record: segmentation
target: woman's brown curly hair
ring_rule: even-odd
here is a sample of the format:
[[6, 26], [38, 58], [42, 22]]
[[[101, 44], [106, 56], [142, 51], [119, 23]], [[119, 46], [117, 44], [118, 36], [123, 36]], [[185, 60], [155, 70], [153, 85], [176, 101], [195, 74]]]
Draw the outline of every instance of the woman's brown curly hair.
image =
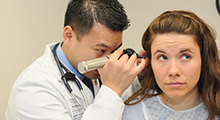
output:
[[[216, 31], [212, 28], [194, 13], [188, 11], [178, 10], [174, 11], [167, 11], [163, 13], [152, 21], [150, 25], [146, 30], [142, 38], [142, 45], [144, 49], [147, 53], [147, 57], [151, 60], [151, 46], [152, 42], [157, 35], [165, 34], [169, 33], [173, 33], [185, 35], [190, 35], [194, 37], [195, 42], [199, 45], [200, 49], [202, 63], [201, 67], [201, 71], [200, 78], [198, 84], [198, 90], [209, 112], [209, 120], [214, 120], [216, 116], [220, 116], [220, 61], [218, 55], [218, 51], [217, 46], [215, 41], [216, 37]], [[125, 104], [130, 105], [135, 104], [146, 98], [157, 95], [161, 94], [162, 90], [158, 86], [155, 80], [151, 65], [149, 65], [149, 71], [146, 75], [146, 78], [143, 84], [141, 89], [140, 89], [125, 101]], [[141, 98], [137, 102], [130, 104], [129, 102], [141, 96]]]

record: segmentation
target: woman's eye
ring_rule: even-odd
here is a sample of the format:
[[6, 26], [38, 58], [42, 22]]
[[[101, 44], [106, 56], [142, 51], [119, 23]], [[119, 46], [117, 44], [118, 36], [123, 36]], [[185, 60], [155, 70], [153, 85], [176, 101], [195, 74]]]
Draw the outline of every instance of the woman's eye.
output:
[[191, 59], [190, 58], [190, 56], [188, 55], [183, 55], [182, 59], [185, 60]]
[[157, 59], [162, 60], [167, 60], [167, 57], [165, 56], [159, 56], [159, 58]]

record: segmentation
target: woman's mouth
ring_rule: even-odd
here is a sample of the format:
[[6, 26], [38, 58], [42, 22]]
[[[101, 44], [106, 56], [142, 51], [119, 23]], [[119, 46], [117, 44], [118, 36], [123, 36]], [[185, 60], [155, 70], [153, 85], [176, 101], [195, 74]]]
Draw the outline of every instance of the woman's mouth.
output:
[[182, 86], [186, 83], [176, 82], [173, 82], [165, 84], [172, 88], [177, 88]]

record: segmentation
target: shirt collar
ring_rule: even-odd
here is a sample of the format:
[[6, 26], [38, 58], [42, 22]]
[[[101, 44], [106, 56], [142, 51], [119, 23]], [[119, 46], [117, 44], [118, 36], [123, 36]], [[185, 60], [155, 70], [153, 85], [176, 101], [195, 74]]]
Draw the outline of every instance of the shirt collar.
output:
[[60, 42], [58, 47], [57, 48], [56, 53], [60, 62], [69, 70], [71, 70], [69, 71], [76, 75], [79, 79], [83, 80], [84, 76], [77, 71], [72, 65], [66, 57], [61, 47], [61, 46], [63, 42]]

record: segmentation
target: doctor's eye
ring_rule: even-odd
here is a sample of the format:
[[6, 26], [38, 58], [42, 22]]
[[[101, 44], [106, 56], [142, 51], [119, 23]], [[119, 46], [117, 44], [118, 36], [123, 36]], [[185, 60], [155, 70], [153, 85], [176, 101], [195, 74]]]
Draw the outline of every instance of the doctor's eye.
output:
[[97, 49], [95, 50], [101, 53], [105, 53], [106, 51], [102, 49]]
[[100, 52], [105, 52], [105, 50], [99, 49], [95, 49]]

